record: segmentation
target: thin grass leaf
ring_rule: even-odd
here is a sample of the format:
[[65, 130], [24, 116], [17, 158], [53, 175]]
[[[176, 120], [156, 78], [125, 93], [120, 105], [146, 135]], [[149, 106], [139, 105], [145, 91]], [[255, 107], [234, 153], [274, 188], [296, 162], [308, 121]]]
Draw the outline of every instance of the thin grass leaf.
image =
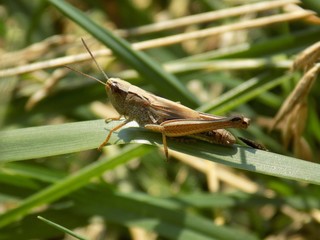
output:
[[169, 98], [179, 101], [191, 107], [195, 107], [199, 105], [199, 101], [172, 75], [163, 70], [158, 63], [155, 62], [145, 54], [141, 52], [133, 50], [128, 42], [115, 35], [110, 31], [101, 27], [88, 18], [83, 13], [66, 2], [57, 0], [50, 0], [51, 4], [52, 4], [65, 15], [87, 31], [113, 51], [113, 53], [137, 70], [144, 78], [155, 86], [163, 94]]
[[69, 208], [60, 209], [60, 210], [53, 208], [48, 207], [48, 209], [41, 211], [34, 214], [30, 214], [22, 219], [10, 225], [1, 228], [0, 235], [0, 239], [4, 240], [6, 239], [10, 240], [13, 239], [17, 240], [36, 239], [59, 239], [63, 238], [64, 233], [63, 233], [52, 227], [42, 222], [37, 218], [39, 214], [48, 219], [50, 219], [55, 222], [63, 223], [63, 226], [69, 229], [74, 229], [88, 225], [88, 220], [85, 216], [81, 216], [74, 211], [70, 211]]
[[87, 239], [83, 237], [78, 234], [77, 234], [74, 232], [62, 226], [47, 219], [40, 216], [38, 216], [38, 219], [57, 229], [74, 237], [80, 240], [85, 240]]
[[37, 166], [31, 165], [26, 162], [27, 163], [20, 163], [22, 162], [17, 163], [11, 162], [13, 163], [7, 163], [0, 168], [0, 172], [8, 173], [9, 171], [9, 175], [16, 177], [18, 176], [22, 176], [26, 179], [28, 178], [35, 179], [42, 182], [52, 183], [67, 176], [67, 174], [60, 171], [58, 171], [54, 169], [49, 169], [43, 166]]
[[246, 102], [257, 97], [265, 92], [287, 80], [290, 79], [290, 76], [283, 76], [273, 79], [269, 79], [275, 76], [275, 74], [262, 74], [262, 75], [251, 79], [245, 82], [220, 96], [217, 100], [201, 106], [198, 110], [205, 112], [213, 112], [216, 114], [221, 114], [225, 113]]

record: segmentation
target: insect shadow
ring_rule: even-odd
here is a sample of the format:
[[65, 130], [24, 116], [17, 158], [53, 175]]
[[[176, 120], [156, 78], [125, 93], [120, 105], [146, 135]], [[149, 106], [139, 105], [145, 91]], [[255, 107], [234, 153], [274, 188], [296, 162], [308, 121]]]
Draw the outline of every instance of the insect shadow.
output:
[[137, 126], [132, 126], [134, 127], [128, 127], [119, 131], [117, 135], [119, 139], [125, 143], [131, 143], [134, 141], [141, 143], [149, 143], [153, 145], [161, 145], [162, 143], [161, 135], [157, 133], [153, 132]]

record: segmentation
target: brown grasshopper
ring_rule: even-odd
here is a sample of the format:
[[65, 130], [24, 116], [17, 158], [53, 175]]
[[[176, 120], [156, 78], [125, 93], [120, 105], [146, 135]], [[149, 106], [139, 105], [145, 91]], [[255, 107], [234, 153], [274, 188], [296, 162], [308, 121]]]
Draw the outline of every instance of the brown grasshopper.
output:
[[144, 90], [125, 81], [118, 78], [109, 78], [105, 73], [97, 62], [83, 39], [82, 41], [85, 47], [91, 56], [95, 63], [106, 79], [106, 83], [99, 80], [88, 75], [83, 74], [105, 85], [105, 88], [109, 99], [114, 107], [120, 115], [119, 118], [111, 120], [119, 120], [123, 115], [126, 120], [111, 129], [105, 140], [98, 148], [100, 150], [107, 144], [113, 132], [119, 129], [131, 121], [135, 121], [141, 126], [152, 131], [158, 132], [162, 134], [162, 139], [166, 158], [168, 159], [167, 137], [181, 137], [186, 136], [203, 140], [212, 143], [227, 145], [231, 145], [236, 142], [236, 138], [228, 131], [224, 128], [247, 128], [251, 120], [242, 116], [222, 117], [196, 111], [180, 104], [155, 95]]

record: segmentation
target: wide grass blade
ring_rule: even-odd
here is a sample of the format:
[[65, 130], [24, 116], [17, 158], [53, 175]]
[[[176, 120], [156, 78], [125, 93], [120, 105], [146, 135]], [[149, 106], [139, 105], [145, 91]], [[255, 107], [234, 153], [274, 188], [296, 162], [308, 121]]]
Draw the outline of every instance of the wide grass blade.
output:
[[[0, 162], [16, 161], [64, 154], [97, 148], [113, 126], [119, 125], [119, 121], [114, 121], [107, 124], [102, 120], [88, 121], [50, 126], [36, 127], [7, 131], [0, 133]], [[182, 152], [208, 160], [224, 164], [233, 167], [255, 172], [317, 184], [320, 184], [320, 165], [294, 158], [270, 152], [263, 151], [237, 145], [230, 147], [215, 145], [204, 142], [199, 142], [191, 144], [179, 142], [169, 139], [168, 145], [171, 149]], [[142, 128], [137, 127], [136, 123], [132, 122], [113, 134], [110, 140], [109, 144], [117, 144], [140, 143], [162, 146], [161, 134], [155, 133]]]

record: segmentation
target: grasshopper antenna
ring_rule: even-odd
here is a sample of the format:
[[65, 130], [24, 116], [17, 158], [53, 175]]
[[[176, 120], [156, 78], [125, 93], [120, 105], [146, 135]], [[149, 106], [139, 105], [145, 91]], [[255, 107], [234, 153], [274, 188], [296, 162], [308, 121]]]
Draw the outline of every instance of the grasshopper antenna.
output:
[[77, 70], [69, 66], [63, 66], [77, 73], [86, 77], [94, 80], [104, 85], [105, 85], [107, 84], [102, 81], [92, 76]]
[[86, 43], [82, 37], [81, 40], [83, 44], [87, 51], [90, 55], [93, 60], [98, 68], [103, 74], [106, 80], [110, 79], [109, 78], [105, 72], [103, 70], [94, 57], [92, 53], [88, 47]]

